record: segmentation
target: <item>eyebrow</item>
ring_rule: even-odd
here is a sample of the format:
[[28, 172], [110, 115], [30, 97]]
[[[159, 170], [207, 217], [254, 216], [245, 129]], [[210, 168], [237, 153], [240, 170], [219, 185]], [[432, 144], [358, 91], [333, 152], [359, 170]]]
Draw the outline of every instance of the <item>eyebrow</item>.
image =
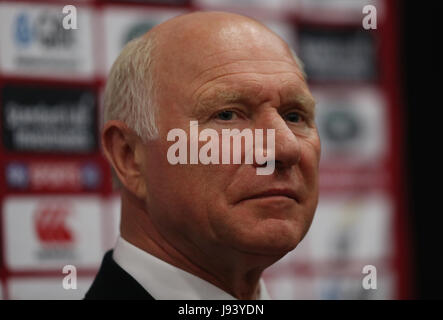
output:
[[294, 104], [305, 108], [310, 112], [315, 113], [315, 108], [316, 104], [315, 100], [311, 95], [301, 94], [292, 94], [287, 98], [286, 99], [286, 103], [284, 104]]
[[[215, 89], [209, 94], [203, 94], [203, 98], [198, 103], [193, 113], [196, 115], [206, 114], [213, 111], [214, 107], [223, 104], [232, 104], [239, 103], [248, 105], [253, 104], [255, 94], [252, 90], [248, 90], [244, 88], [240, 89], [224, 88], [222, 89]], [[315, 114], [315, 101], [311, 95], [301, 93], [297, 90], [290, 90], [289, 94], [285, 96], [285, 100], [282, 106], [293, 104], [304, 108], [309, 112]]]
[[198, 104], [192, 114], [199, 115], [203, 115], [208, 113], [212, 111], [216, 106], [224, 104], [249, 103], [250, 99], [242, 91], [230, 89], [218, 89], [213, 91], [209, 94], [204, 94], [203, 98], [199, 99]]

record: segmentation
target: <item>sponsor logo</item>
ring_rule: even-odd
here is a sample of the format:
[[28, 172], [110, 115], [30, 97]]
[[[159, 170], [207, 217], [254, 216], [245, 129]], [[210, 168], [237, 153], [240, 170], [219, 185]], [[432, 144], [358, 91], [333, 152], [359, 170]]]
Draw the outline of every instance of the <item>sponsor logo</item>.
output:
[[48, 49], [58, 48], [70, 48], [74, 42], [73, 33], [65, 30], [62, 25], [62, 20], [60, 16], [50, 13], [46, 11], [38, 15], [34, 21], [32, 21], [29, 15], [25, 13], [21, 13], [16, 17], [15, 24], [15, 42], [20, 46], [29, 46], [33, 41], [37, 42], [42, 46]]
[[32, 34], [32, 29], [31, 24], [29, 20], [29, 16], [28, 15], [24, 13], [20, 13], [17, 17], [15, 23], [15, 30], [14, 35], [15, 43], [21, 47], [25, 47], [29, 46], [32, 40], [33, 35]]
[[322, 167], [332, 165], [337, 168], [350, 169], [349, 164], [354, 164], [359, 166], [368, 165], [373, 168], [385, 157], [386, 153], [388, 130], [384, 96], [377, 90], [366, 88], [331, 92], [327, 90], [320, 90], [313, 93], [317, 102], [317, 110], [316, 119], [322, 144]]
[[376, 53], [374, 39], [371, 34], [362, 29], [336, 30], [321, 28], [303, 28], [299, 30], [299, 55], [304, 64], [305, 70], [310, 80], [319, 81], [371, 81], [375, 80], [377, 76], [376, 59]]
[[83, 185], [85, 187], [88, 189], [94, 189], [98, 188], [101, 182], [101, 174], [98, 168], [95, 164], [91, 163], [83, 166], [80, 168]]
[[4, 225], [3, 231], [4, 235], [5, 265], [11, 270], [29, 271], [50, 270], [57, 272], [65, 265], [74, 265], [78, 268], [95, 268], [99, 266], [103, 252], [103, 234], [107, 232], [103, 222], [103, 203], [100, 196], [59, 196], [53, 195], [47, 196], [39, 195], [37, 196], [11, 196], [4, 199], [2, 210]]
[[12, 189], [19, 189], [35, 191], [46, 191], [65, 190], [69, 191], [90, 190], [95, 190], [99, 188], [101, 184], [101, 173], [99, 168], [96, 164], [87, 162], [83, 164], [72, 162], [65, 163], [53, 162], [37, 162], [33, 163], [13, 162], [6, 165], [5, 174], [8, 187]]
[[66, 222], [69, 214], [67, 207], [56, 202], [55, 204], [45, 204], [39, 207], [34, 215], [35, 225], [35, 231], [40, 242], [44, 244], [68, 244], [73, 242], [73, 236], [71, 230], [67, 226]]
[[57, 12], [43, 11], [33, 18], [28, 14], [23, 12], [19, 13], [15, 19], [14, 26], [14, 37], [15, 43], [21, 47], [27, 47], [34, 43], [46, 49], [70, 49], [75, 42], [74, 34], [63, 28], [62, 22], [63, 16]]
[[344, 144], [355, 139], [359, 139], [362, 129], [362, 123], [361, 125], [358, 118], [352, 111], [346, 110], [347, 111], [339, 110], [333, 110], [329, 111], [323, 120], [322, 126], [324, 129], [324, 138], [328, 140], [329, 143], [338, 144]]
[[70, 78], [74, 76], [83, 79], [89, 79], [93, 76], [95, 69], [92, 34], [92, 9], [84, 7], [78, 15], [73, 10], [73, 6], [63, 6], [55, 4], [33, 4], [8, 2], [2, 3], [0, 36], [3, 40], [3, 44], [0, 49], [2, 73], [27, 77], [45, 77]]
[[72, 258], [74, 257], [74, 233], [68, 225], [68, 220], [71, 214], [68, 205], [57, 202], [47, 202], [39, 205], [34, 213], [34, 231], [41, 246], [37, 253], [38, 259], [49, 259]]
[[5, 173], [7, 184], [10, 188], [17, 189], [26, 189], [29, 185], [29, 174], [28, 167], [26, 164], [20, 163], [11, 163], [7, 165], [5, 169]]
[[3, 91], [3, 106], [2, 110], [4, 147], [9, 150], [14, 151], [53, 152], [70, 152], [81, 153], [95, 151], [97, 146], [95, 97], [92, 91], [76, 89], [62, 89], [12, 86], [4, 86]]

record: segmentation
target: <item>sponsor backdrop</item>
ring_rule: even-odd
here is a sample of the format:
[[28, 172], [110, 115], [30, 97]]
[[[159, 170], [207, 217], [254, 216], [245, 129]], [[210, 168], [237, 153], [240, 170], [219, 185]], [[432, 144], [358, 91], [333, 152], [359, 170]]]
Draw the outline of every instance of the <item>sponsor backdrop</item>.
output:
[[[321, 199], [311, 230], [299, 247], [264, 273], [271, 295], [276, 299], [388, 299], [409, 297], [409, 257], [403, 187], [402, 123], [398, 115], [403, 113], [398, 84], [396, 12], [395, 1], [317, 0], [192, 0], [77, 1], [48, 0], [44, 1], [0, 1], [0, 180], [0, 299], [81, 299], [91, 283], [105, 251], [112, 247], [118, 234], [120, 197], [112, 188], [109, 168], [100, 151], [99, 136], [102, 96], [107, 73], [125, 43], [163, 21], [185, 12], [210, 9], [234, 11], [255, 17], [279, 34], [291, 45], [303, 61], [317, 105], [317, 120], [323, 146], [321, 166]], [[366, 30], [362, 25], [362, 7], [371, 3], [377, 10], [377, 29]], [[64, 265], [74, 265], [77, 270], [77, 289], [63, 289]], [[64, 5], [75, 5], [78, 29], [63, 29]], [[362, 284], [365, 265], [375, 266], [377, 273], [377, 289], [365, 289]]]

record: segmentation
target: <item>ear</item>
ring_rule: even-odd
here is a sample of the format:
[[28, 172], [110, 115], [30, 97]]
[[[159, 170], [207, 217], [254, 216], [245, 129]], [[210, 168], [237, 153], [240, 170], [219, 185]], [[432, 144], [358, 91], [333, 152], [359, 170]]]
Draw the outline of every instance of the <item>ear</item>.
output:
[[144, 199], [146, 195], [146, 186], [143, 178], [142, 167], [143, 166], [141, 153], [142, 141], [124, 122], [116, 120], [111, 120], [106, 123], [103, 129], [101, 138], [103, 150], [106, 157], [113, 168], [121, 183], [130, 193], [134, 194], [137, 198]]

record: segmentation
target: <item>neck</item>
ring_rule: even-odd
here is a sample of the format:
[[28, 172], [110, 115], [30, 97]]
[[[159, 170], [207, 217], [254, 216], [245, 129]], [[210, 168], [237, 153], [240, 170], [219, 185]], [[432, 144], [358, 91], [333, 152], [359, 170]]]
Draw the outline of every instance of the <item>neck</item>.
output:
[[257, 299], [259, 295], [259, 283], [261, 275], [264, 269], [271, 264], [269, 261], [263, 262], [263, 257], [252, 256], [237, 252], [224, 252], [215, 247], [212, 255], [205, 254], [202, 250], [184, 241], [178, 241], [181, 245], [179, 248], [163, 236], [152, 222], [148, 213], [144, 209], [144, 203], [123, 190], [122, 195], [122, 200], [120, 233], [123, 238], [135, 246], [164, 261], [209, 282], [239, 299]]

